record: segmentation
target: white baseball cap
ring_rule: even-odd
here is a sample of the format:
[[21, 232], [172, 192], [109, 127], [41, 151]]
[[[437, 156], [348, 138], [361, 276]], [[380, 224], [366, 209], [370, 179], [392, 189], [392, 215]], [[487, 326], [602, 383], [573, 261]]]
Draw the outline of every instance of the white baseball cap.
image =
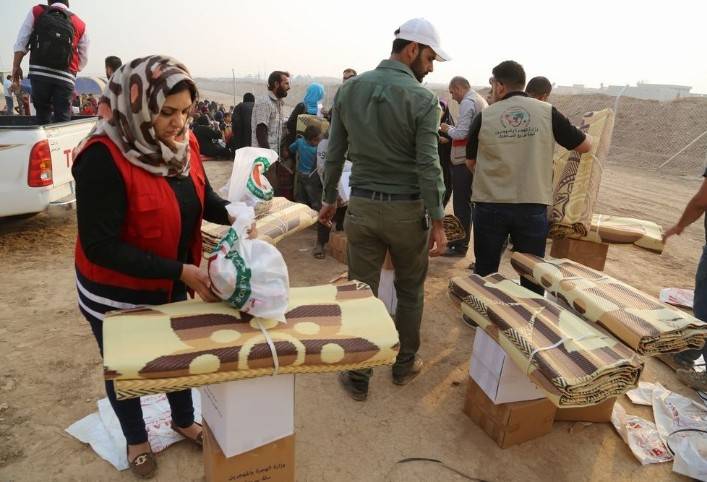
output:
[[416, 42], [422, 44], [427, 45], [435, 52], [437, 61], [447, 61], [452, 58], [440, 48], [440, 38], [437, 30], [431, 22], [424, 18], [414, 18], [401, 25], [396, 34], [395, 38]]

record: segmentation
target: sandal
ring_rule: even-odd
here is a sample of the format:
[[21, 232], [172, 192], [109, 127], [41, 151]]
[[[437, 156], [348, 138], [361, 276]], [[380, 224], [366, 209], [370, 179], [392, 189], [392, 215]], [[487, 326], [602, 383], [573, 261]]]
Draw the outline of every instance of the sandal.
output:
[[[157, 469], [157, 465], [155, 455], [150, 451], [138, 455], [131, 461], [128, 459], [130, 470], [137, 478], [145, 479], [149, 479], [153, 477]], [[126, 446], [126, 457], [128, 454]]]
[[[178, 427], [172, 420], [171, 425], [172, 430], [173, 430], [198, 447], [203, 448], [203, 429], [196, 438], [192, 438], [188, 436], [184, 433], [182, 428]], [[193, 422], [200, 427], [203, 425]]]
[[317, 244], [313, 250], [313, 254], [314, 258], [319, 259], [325, 259], [325, 256], [324, 245], [320, 244]]

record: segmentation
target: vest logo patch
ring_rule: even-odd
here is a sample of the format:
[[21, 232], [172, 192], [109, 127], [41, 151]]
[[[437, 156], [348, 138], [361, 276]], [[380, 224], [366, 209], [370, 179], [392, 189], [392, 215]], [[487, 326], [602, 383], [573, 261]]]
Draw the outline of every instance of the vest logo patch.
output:
[[500, 117], [500, 121], [502, 128], [495, 132], [496, 138], [522, 138], [536, 135], [538, 131], [538, 127], [530, 127], [531, 117], [530, 113], [524, 108], [520, 106], [513, 106], [503, 111]]

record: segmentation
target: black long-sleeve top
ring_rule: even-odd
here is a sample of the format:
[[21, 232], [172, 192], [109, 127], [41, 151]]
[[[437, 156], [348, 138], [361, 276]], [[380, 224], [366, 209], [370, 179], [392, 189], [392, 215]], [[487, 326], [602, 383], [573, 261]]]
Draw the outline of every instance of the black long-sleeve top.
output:
[[[98, 265], [138, 278], [179, 280], [183, 264], [191, 262], [189, 248], [196, 225], [199, 221], [200, 205], [191, 177], [166, 177], [167, 182], [172, 189], [179, 204], [181, 219], [181, 230], [177, 260], [166, 259], [140, 249], [123, 241], [120, 237], [128, 205], [124, 181], [106, 146], [97, 143], [88, 147], [81, 155], [81, 160], [73, 165], [72, 171], [76, 184], [76, 200], [79, 238], [85, 254], [89, 260]], [[226, 225], [230, 224], [225, 206], [229, 203], [214, 192], [206, 179], [204, 211], [203, 218], [212, 222]]]

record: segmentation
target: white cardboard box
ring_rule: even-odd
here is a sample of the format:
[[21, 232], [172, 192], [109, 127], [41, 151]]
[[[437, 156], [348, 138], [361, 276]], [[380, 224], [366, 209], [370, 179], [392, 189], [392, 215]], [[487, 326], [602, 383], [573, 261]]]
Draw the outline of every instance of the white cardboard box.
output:
[[500, 404], [544, 398], [545, 394], [516, 366], [500, 345], [480, 328], [476, 330], [470, 366], [470, 376], [481, 388], [488, 397], [496, 404]]
[[209, 426], [225, 457], [230, 458], [294, 434], [294, 375], [288, 375], [268, 376], [211, 385], [201, 388], [202, 416]]
[[392, 316], [394, 316], [397, 308], [397, 293], [394, 285], [395, 277], [395, 270], [382, 269], [378, 289], [378, 298], [385, 303], [388, 313]]

